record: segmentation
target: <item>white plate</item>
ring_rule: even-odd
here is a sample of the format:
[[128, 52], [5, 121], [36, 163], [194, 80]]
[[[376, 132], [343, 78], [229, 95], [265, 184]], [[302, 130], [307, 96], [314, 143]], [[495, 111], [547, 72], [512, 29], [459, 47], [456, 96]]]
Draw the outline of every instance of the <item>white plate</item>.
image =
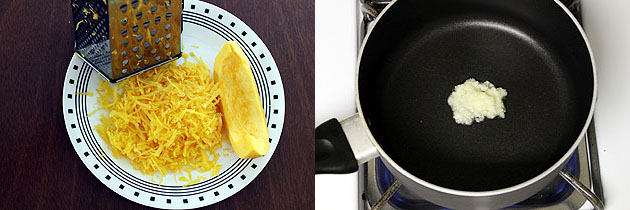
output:
[[[227, 152], [220, 149], [216, 152], [229, 154], [218, 159], [219, 164], [223, 165], [217, 176], [211, 177], [210, 172], [200, 173], [193, 171], [194, 179], [199, 175], [209, 178], [193, 186], [181, 187], [185, 183], [175, 179], [183, 175], [170, 172], [163, 180], [162, 185], [157, 184], [160, 180], [133, 169], [127, 158], [115, 159], [107, 145], [93, 129], [98, 124], [102, 110], [89, 117], [87, 115], [98, 108], [96, 89], [101, 78], [98, 73], [79, 57], [74, 55], [69, 65], [64, 82], [63, 95], [63, 110], [66, 126], [71, 142], [79, 157], [87, 167], [99, 180], [113, 191], [130, 200], [148, 206], [167, 209], [185, 209], [206, 206], [220, 201], [238, 192], [253, 180], [263, 169], [273, 154], [278, 144], [283, 126], [285, 110], [285, 101], [283, 87], [278, 69], [270, 52], [260, 38], [243, 22], [231, 14], [215, 6], [195, 0], [186, 0], [184, 5], [182, 42], [186, 53], [193, 52], [202, 59], [211, 68], [220, 48], [226, 41], [235, 40], [243, 49], [251, 65], [265, 112], [271, 144], [267, 155], [254, 159], [239, 159], [233, 151]], [[93, 92], [94, 96], [77, 95], [76, 92]], [[224, 148], [231, 148], [229, 142], [224, 144]]]

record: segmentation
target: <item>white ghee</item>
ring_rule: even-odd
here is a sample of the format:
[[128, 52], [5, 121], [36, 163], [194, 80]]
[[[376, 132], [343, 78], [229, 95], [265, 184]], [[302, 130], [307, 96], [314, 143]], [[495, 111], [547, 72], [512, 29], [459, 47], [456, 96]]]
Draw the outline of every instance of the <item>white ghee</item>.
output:
[[453, 90], [447, 101], [453, 112], [453, 117], [458, 124], [472, 125], [473, 121], [482, 122], [485, 118], [492, 119], [496, 117], [505, 118], [505, 107], [503, 103], [503, 98], [507, 95], [507, 91], [502, 88], [496, 88], [493, 84], [488, 81], [481, 83], [472, 78], [470, 78], [463, 83], [456, 86]]

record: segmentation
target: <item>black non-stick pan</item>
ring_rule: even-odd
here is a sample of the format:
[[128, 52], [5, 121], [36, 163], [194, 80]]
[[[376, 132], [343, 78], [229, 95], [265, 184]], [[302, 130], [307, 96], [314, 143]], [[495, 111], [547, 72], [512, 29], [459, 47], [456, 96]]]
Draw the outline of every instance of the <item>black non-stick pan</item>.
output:
[[[596, 91], [595, 73], [588, 44], [580, 27], [575, 20], [559, 2], [550, 0], [400, 0], [389, 6], [369, 33], [361, 51], [357, 81], [359, 112], [380, 154], [390, 167], [417, 182], [425, 183], [465, 195], [492, 195], [535, 180], [558, 171], [579, 142], [591, 119]], [[504, 101], [506, 111], [504, 120], [499, 118], [469, 125], [456, 124], [447, 100], [454, 87], [472, 77], [481, 82], [488, 81], [507, 90], [508, 94]]]
[[[385, 22], [379, 22], [378, 30], [373, 30], [369, 38], [376, 40], [365, 47], [359, 77], [359, 95], [365, 119], [371, 123], [370, 130], [381, 147], [397, 163], [419, 178], [449, 188], [472, 191], [483, 191], [503, 188], [523, 182], [541, 173], [552, 165], [569, 150], [586, 123], [593, 95], [593, 73], [588, 52], [585, 48], [583, 40], [574, 28], [563, 28], [563, 24], [554, 24], [553, 17], [541, 18], [540, 22], [520, 17], [508, 10], [470, 3], [466, 0], [456, 1], [430, 1], [439, 3], [417, 7], [402, 7]], [[467, 78], [475, 78], [479, 81], [488, 81], [507, 90], [508, 94], [504, 101], [506, 112], [505, 119], [488, 120], [468, 126], [455, 123], [447, 99], [456, 85], [464, 82]], [[518, 9], [513, 3], [522, 1], [503, 1], [509, 8]], [[409, 14], [417, 17], [407, 17], [397, 14]]]

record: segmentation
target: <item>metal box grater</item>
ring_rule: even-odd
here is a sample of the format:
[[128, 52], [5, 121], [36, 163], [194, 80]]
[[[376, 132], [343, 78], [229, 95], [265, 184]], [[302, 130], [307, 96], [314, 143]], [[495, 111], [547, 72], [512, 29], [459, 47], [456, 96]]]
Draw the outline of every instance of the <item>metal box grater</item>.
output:
[[117, 82], [125, 78], [174, 60], [182, 56], [181, 48], [182, 16], [183, 0], [73, 0], [71, 4], [73, 15], [75, 34], [75, 50], [86, 62], [99, 71], [101, 75], [111, 82]]

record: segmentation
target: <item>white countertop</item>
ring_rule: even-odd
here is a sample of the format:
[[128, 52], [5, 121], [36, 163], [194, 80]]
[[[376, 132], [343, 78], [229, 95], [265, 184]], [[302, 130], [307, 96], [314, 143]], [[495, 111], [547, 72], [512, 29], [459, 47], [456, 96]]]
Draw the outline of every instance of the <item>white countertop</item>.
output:
[[[358, 0], [315, 0], [315, 101], [315, 126], [320, 124], [331, 118], [343, 119], [356, 112], [356, 104], [354, 100], [354, 79], [357, 54], [357, 17], [357, 8]], [[341, 209], [358, 209], [358, 173], [346, 174], [348, 175], [315, 175], [315, 208], [323, 210]]]
[[598, 73], [598, 99], [595, 114], [595, 122], [605, 203], [608, 209], [630, 209], [630, 68], [630, 0], [582, 0], [583, 24], [592, 48]]
[[[592, 47], [596, 62], [598, 74], [599, 95], [595, 115], [595, 120], [606, 209], [630, 209], [630, 8], [630, 0], [582, 0], [582, 6], [584, 27]], [[343, 119], [356, 112], [354, 79], [357, 51], [357, 0], [316, 0], [315, 69], [315, 124], [318, 125], [331, 118]], [[358, 174], [354, 173], [346, 175], [316, 175], [315, 191], [316, 209], [358, 209]]]

